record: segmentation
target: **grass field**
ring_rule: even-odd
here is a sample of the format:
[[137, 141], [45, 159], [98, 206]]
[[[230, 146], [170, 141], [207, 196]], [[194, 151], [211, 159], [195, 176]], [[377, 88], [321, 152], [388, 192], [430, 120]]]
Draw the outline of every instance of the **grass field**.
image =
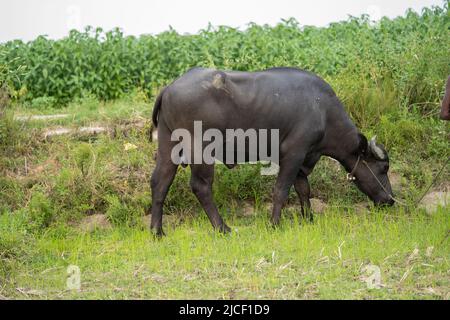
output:
[[[448, 214], [442, 210], [430, 217], [419, 213], [407, 214], [398, 211], [355, 214], [332, 209], [319, 216], [314, 225], [302, 225], [292, 216], [286, 218], [281, 230], [273, 230], [267, 225], [268, 211], [257, 211], [256, 217], [226, 216], [235, 230], [232, 235], [222, 236], [212, 232], [209, 224], [204, 217], [189, 218], [181, 222], [174, 216], [167, 225], [168, 236], [161, 240], [155, 240], [148, 231], [137, 228], [122, 228], [85, 233], [69, 228], [51, 229], [41, 236], [29, 239], [20, 260], [15, 261], [11, 277], [3, 288], [2, 295], [11, 298], [94, 298], [181, 299], [185, 298], [204, 299], [366, 299], [380, 298], [449, 299], [449, 255], [448, 232], [450, 225]], [[81, 270], [81, 291], [66, 290], [67, 269], [69, 265], [77, 265]], [[365, 278], [372, 274], [363, 270], [370, 264], [379, 266], [381, 273], [380, 289], [368, 289]], [[4, 220], [11, 218], [3, 215], [1, 228], [5, 228]]]
[[[181, 35], [172, 30], [154, 36], [126, 37], [119, 29], [108, 32], [91, 28], [56, 41], [42, 37], [27, 43], [18, 40], [0, 44], [0, 299], [100, 298], [350, 299], [450, 299], [450, 220], [449, 123], [438, 119], [446, 79], [450, 73], [450, 18], [448, 0], [440, 7], [426, 8], [420, 14], [409, 10], [404, 16], [373, 23], [365, 16], [333, 24], [323, 28], [302, 26], [292, 18], [273, 27], [250, 24], [246, 30], [211, 26], [196, 35]], [[155, 165], [156, 141], [150, 141], [152, 105], [158, 91], [194, 65], [248, 71], [280, 66], [294, 66], [317, 73], [331, 84], [358, 128], [369, 138], [376, 136], [389, 152], [391, 181], [396, 197], [405, 204], [385, 209], [373, 208], [365, 196], [346, 180], [346, 174], [339, 164], [328, 158], [321, 159], [310, 178], [316, 221], [311, 225], [298, 220], [299, 204], [293, 189], [283, 216], [282, 227], [274, 231], [268, 224], [274, 178], [260, 175], [261, 165], [242, 165], [231, 171], [218, 164], [215, 171], [214, 197], [221, 214], [235, 232], [226, 236], [214, 233], [189, 186], [190, 170], [180, 168], [165, 204], [164, 227], [168, 237], [155, 240], [148, 230], [149, 217], [144, 215], [151, 206], [150, 176]], [[80, 290], [74, 290], [78, 271], [80, 270]]]
[[[20, 157], [2, 157], [4, 175], [1, 179], [3, 213], [0, 217], [0, 297], [34, 299], [63, 298], [156, 298], [281, 299], [363, 299], [380, 298], [449, 299], [450, 245], [449, 235], [450, 223], [448, 206], [440, 207], [432, 214], [419, 207], [406, 210], [400, 206], [382, 210], [371, 207], [363, 195], [345, 181], [345, 174], [334, 161], [323, 159], [312, 176], [313, 195], [326, 205], [312, 225], [299, 221], [297, 197], [291, 193], [289, 205], [284, 211], [282, 228], [274, 231], [268, 223], [273, 177], [260, 177], [259, 166], [246, 165], [232, 171], [217, 166], [215, 197], [222, 214], [234, 231], [230, 236], [215, 234], [189, 188], [189, 170], [180, 170], [166, 203], [165, 228], [168, 236], [158, 241], [149, 233], [145, 209], [151, 205], [148, 180], [154, 165], [155, 142], [148, 141], [150, 103], [144, 99], [131, 97], [114, 103], [97, 104], [92, 112], [90, 99], [58, 111], [69, 116], [63, 119], [39, 121], [12, 122], [11, 126], [19, 126], [12, 149]], [[411, 202], [422, 193], [442, 163], [431, 164], [419, 159], [416, 165], [398, 156], [394, 151], [392, 164], [395, 190], [399, 198]], [[110, 134], [91, 135], [64, 135], [43, 139], [47, 128], [88, 126], [93, 124], [115, 128]], [[67, 290], [68, 265], [77, 265], [81, 271], [81, 290]], [[434, 189], [445, 190], [448, 185], [448, 170], [444, 170]], [[35, 112], [16, 106], [15, 115], [50, 114], [52, 110]], [[375, 275], [379, 267], [380, 281], [370, 290], [366, 281]], [[138, 119], [145, 121], [143, 127], [116, 129]], [[136, 147], [125, 151], [127, 143]]]

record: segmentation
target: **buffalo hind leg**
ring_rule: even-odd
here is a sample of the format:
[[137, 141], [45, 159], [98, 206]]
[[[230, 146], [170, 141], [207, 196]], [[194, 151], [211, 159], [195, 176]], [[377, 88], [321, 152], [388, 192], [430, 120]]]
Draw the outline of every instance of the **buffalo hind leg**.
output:
[[152, 199], [151, 216], [151, 225], [150, 227], [154, 234], [158, 236], [163, 236], [164, 234], [162, 227], [163, 205], [170, 187], [173, 181], [177, 171], [178, 165], [174, 164], [171, 158], [171, 153], [174, 142], [170, 142], [170, 132], [163, 122], [161, 121], [158, 127], [158, 141], [157, 163], [151, 178]]
[[226, 234], [232, 230], [226, 225], [221, 217], [213, 199], [212, 187], [214, 176], [214, 165], [209, 165], [203, 164], [201, 165], [191, 165], [191, 179], [190, 184], [193, 192], [199, 201], [201, 205], [206, 213], [214, 229]]
[[152, 198], [151, 219], [151, 225], [150, 227], [154, 234], [158, 236], [163, 236], [164, 234], [162, 227], [163, 204], [177, 171], [177, 166], [171, 163], [160, 163], [159, 158], [161, 157], [158, 157], [157, 165], [151, 179]]
[[303, 218], [308, 220], [313, 223], [313, 213], [311, 209], [310, 194], [310, 187], [308, 179], [303, 173], [304, 172], [300, 172], [297, 176], [296, 181], [294, 185], [301, 204], [302, 216]]

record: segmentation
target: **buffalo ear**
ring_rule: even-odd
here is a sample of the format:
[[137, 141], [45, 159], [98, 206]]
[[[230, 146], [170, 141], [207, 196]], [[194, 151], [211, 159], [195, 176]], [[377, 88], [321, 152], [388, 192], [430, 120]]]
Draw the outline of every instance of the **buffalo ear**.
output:
[[359, 143], [358, 152], [360, 154], [366, 155], [368, 152], [368, 148], [369, 146], [367, 138], [362, 134], [360, 132], [358, 135], [359, 139]]

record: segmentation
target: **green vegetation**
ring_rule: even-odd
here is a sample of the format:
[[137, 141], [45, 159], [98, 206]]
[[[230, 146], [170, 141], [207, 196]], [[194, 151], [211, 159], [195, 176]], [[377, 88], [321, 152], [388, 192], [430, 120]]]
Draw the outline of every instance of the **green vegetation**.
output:
[[[118, 31], [88, 30], [84, 33], [72, 32], [68, 38], [56, 41], [41, 37], [27, 44], [17, 41], [0, 45], [1, 84], [12, 98], [12, 106], [0, 105], [0, 298], [359, 298], [416, 298], [449, 299], [449, 206], [441, 206], [432, 214], [415, 204], [449, 156], [449, 125], [436, 119], [445, 82], [450, 70], [450, 23], [447, 1], [443, 8], [426, 9], [420, 15], [412, 12], [394, 20], [384, 19], [374, 27], [365, 16], [334, 24], [327, 28], [301, 27], [292, 19], [273, 27], [252, 25], [245, 31], [224, 27], [205, 29], [197, 35], [182, 36], [172, 30], [157, 36], [125, 37]], [[312, 225], [298, 222], [298, 200], [292, 191], [280, 230], [273, 230], [267, 225], [274, 177], [259, 176], [260, 166], [243, 165], [232, 171], [217, 165], [214, 195], [222, 215], [236, 231], [226, 237], [214, 233], [189, 187], [190, 169], [180, 169], [166, 203], [164, 221], [168, 237], [158, 241], [151, 236], [144, 216], [151, 203], [149, 178], [155, 163], [156, 142], [149, 141], [151, 111], [155, 92], [194, 65], [241, 70], [254, 70], [283, 65], [296, 66], [317, 72], [332, 84], [356, 123], [367, 136], [376, 135], [390, 152], [393, 185], [396, 196], [412, 206], [377, 209], [367, 205], [366, 197], [345, 180], [345, 173], [333, 160], [322, 159], [311, 177], [313, 196], [327, 205]], [[364, 267], [371, 264], [381, 267], [382, 288], [369, 290], [362, 278]], [[66, 268], [70, 265], [80, 266], [82, 274], [81, 292], [66, 290]], [[46, 132], [63, 127], [72, 129], [102, 125], [107, 131], [93, 135], [80, 132], [46, 137]], [[446, 191], [450, 175], [447, 167], [431, 191]], [[65, 118], [19, 121], [16, 117], [65, 113]], [[104, 220], [96, 227], [90, 227], [86, 219], [100, 216]]]
[[[67, 102], [88, 92], [100, 99], [112, 99], [117, 98], [137, 88], [141, 88], [149, 94], [155, 89], [171, 81], [193, 66], [204, 66], [237, 70], [257, 70], [278, 66], [294, 66], [315, 72], [327, 78], [339, 79], [338, 83], [347, 90], [374, 90], [373, 84], [383, 84], [395, 89], [400, 101], [407, 105], [436, 102], [441, 89], [441, 82], [449, 72], [448, 57], [450, 46], [448, 0], [442, 8], [425, 9], [421, 15], [409, 10], [406, 16], [392, 20], [385, 18], [377, 25], [372, 25], [367, 16], [352, 18], [345, 22], [331, 24], [329, 28], [302, 27], [293, 19], [287, 20], [274, 27], [251, 24], [245, 31], [227, 27], [209, 27], [195, 35], [181, 35], [172, 29], [156, 36], [125, 37], [119, 29], [108, 32], [98, 29], [88, 28], [83, 33], [72, 31], [67, 38], [56, 41], [41, 37], [31, 42], [11, 41], [1, 46], [6, 54], [0, 56], [0, 63], [28, 65], [30, 72], [14, 84], [17, 91], [24, 85], [23, 96], [29, 100], [44, 97], [52, 97], [61, 102]], [[360, 108], [367, 107], [364, 101], [354, 101]], [[427, 111], [429, 105], [422, 106]], [[392, 107], [388, 105], [379, 108]]]
[[[19, 256], [11, 270], [13, 275], [0, 294], [10, 297], [31, 298], [104, 298], [165, 299], [169, 298], [260, 299], [394, 299], [448, 299], [449, 246], [444, 237], [450, 226], [447, 213], [442, 210], [432, 216], [417, 214], [375, 212], [361, 215], [332, 210], [319, 217], [314, 225], [299, 225], [294, 218], [286, 220], [282, 229], [274, 230], [267, 226], [267, 211], [258, 212], [258, 217], [227, 216], [236, 230], [232, 235], [222, 236], [211, 231], [209, 223], [204, 216], [186, 219], [181, 225], [178, 219], [173, 219], [168, 230], [169, 236], [157, 241], [147, 231], [136, 228], [116, 228], [112, 230], [81, 233], [62, 227], [53, 229], [39, 237], [28, 236], [25, 253], [10, 252]], [[81, 292], [65, 290], [68, 265], [78, 265], [81, 270]], [[371, 276], [362, 271], [369, 263], [381, 268], [381, 289], [368, 289], [363, 277]], [[21, 223], [18, 215], [5, 215], [0, 217], [2, 235], [9, 225]]]

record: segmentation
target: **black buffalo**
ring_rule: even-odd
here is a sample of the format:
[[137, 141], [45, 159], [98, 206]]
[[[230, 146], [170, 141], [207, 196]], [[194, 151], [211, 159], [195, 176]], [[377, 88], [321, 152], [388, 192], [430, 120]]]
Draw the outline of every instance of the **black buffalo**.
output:
[[[293, 68], [278, 68], [257, 72], [221, 71], [195, 67], [163, 89], [156, 101], [153, 113], [153, 122], [158, 131], [158, 140], [157, 163], [151, 179], [152, 198], [151, 219], [151, 229], [159, 235], [163, 235], [162, 224], [163, 204], [170, 186], [176, 174], [178, 165], [171, 160], [171, 151], [177, 142], [171, 141], [171, 133], [176, 129], [183, 128], [192, 132], [194, 121], [202, 121], [204, 129], [216, 128], [223, 132], [227, 129], [279, 129], [279, 172], [273, 193], [273, 201], [272, 224], [279, 225], [281, 210], [287, 199], [290, 188], [293, 184], [301, 202], [303, 216], [312, 219], [310, 207], [310, 189], [308, 177], [321, 157], [328, 156], [340, 162], [350, 175], [351, 181], [377, 205], [394, 205], [391, 187], [387, 174], [389, 169], [389, 158], [383, 146], [377, 144], [374, 139], [369, 142], [359, 131], [350, 119], [332, 88], [322, 79], [311, 73]], [[230, 229], [223, 221], [213, 200], [212, 189], [214, 173], [214, 165], [200, 164], [191, 164], [191, 188], [207, 214], [214, 228], [227, 233]]]

